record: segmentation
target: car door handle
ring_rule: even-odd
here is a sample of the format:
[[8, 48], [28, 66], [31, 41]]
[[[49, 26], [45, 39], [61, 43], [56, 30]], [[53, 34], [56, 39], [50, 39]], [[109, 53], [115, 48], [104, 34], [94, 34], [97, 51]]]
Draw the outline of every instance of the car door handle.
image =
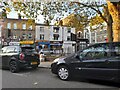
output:
[[89, 67], [93, 65], [91, 64], [88, 64], [84, 66]]

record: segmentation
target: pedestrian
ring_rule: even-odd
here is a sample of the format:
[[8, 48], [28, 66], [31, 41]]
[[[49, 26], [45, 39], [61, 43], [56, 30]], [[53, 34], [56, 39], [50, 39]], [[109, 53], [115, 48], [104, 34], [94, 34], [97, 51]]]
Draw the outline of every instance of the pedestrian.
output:
[[40, 52], [39, 58], [41, 63], [43, 60], [44, 62], [44, 56], [43, 52]]

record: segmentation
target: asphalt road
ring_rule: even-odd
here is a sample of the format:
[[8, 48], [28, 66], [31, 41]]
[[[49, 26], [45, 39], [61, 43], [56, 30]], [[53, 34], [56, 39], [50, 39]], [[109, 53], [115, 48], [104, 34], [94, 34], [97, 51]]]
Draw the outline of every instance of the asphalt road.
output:
[[75, 78], [70, 81], [64, 81], [60, 80], [57, 76], [51, 73], [50, 69], [40, 68], [36, 69], [38, 70], [34, 70], [30, 69], [24, 70], [18, 73], [12, 73], [8, 70], [2, 70], [2, 88], [118, 88], [118, 85], [111, 83], [103, 81], [97, 81], [91, 80], [93, 81], [82, 80], [78, 78]]

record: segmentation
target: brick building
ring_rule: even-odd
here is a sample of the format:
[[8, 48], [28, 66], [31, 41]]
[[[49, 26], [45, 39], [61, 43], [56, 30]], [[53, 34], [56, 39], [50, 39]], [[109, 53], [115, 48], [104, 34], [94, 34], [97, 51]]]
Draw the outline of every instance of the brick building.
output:
[[5, 19], [1, 19], [0, 22], [2, 26], [1, 31], [2, 31], [2, 35], [1, 36], [3, 40], [1, 41], [4, 42], [4, 44], [8, 44], [8, 42], [15, 41], [31, 41], [35, 40], [35, 21], [34, 20], [26, 19], [18, 19], [4, 18]]

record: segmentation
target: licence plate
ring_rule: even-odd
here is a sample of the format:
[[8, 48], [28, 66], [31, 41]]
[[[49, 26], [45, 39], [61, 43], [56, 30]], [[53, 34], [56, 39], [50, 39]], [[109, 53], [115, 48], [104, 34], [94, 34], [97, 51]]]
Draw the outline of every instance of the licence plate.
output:
[[31, 65], [38, 64], [37, 62], [31, 62]]

